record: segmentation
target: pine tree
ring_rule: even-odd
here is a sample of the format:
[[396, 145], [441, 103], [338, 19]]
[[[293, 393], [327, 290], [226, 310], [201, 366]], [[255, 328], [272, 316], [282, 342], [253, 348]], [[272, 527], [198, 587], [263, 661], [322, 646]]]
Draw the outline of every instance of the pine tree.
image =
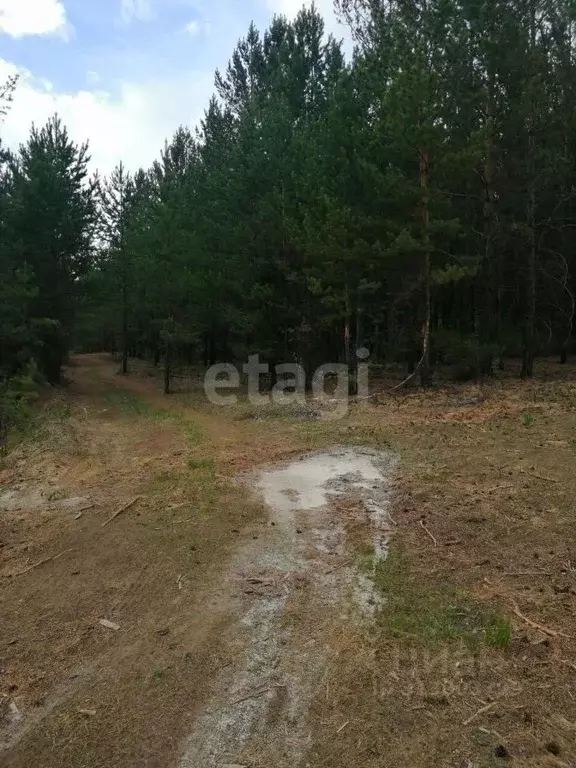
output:
[[[575, 283], [570, 234], [576, 220], [573, 190], [576, 75], [573, 58], [573, 8], [538, 0], [461, 0], [337, 0], [358, 44], [353, 60], [346, 66], [340, 46], [326, 34], [317, 9], [303, 9], [292, 23], [279, 15], [261, 35], [253, 24], [237, 46], [224, 73], [216, 72], [216, 92], [195, 135], [181, 128], [151, 168], [138, 174], [125, 228], [125, 253], [130, 253], [130, 348], [164, 363], [166, 392], [177, 362], [229, 360], [257, 351], [271, 363], [300, 360], [310, 372], [321, 362], [343, 360], [353, 369], [356, 350], [366, 343], [378, 358], [406, 364], [413, 380], [429, 385], [434, 365], [449, 364], [458, 378], [492, 374], [505, 355], [523, 357], [523, 375], [532, 375], [536, 353], [559, 350], [565, 360], [574, 338]], [[114, 263], [108, 243], [95, 268], [97, 293], [110, 280], [109, 296], [122, 295], [122, 277], [102, 265]], [[115, 323], [110, 302], [102, 316], [104, 338]]]
[[127, 230], [129, 223], [131, 200], [133, 193], [133, 186], [131, 178], [121, 162], [114, 170], [109, 178], [100, 187], [99, 201], [102, 236], [107, 248], [107, 269], [115, 272], [116, 279], [112, 281], [119, 287], [119, 300], [121, 319], [121, 340], [122, 374], [127, 376], [129, 351], [130, 282], [132, 273], [130, 253], [127, 244]]
[[51, 383], [58, 383], [67, 353], [74, 319], [79, 280], [91, 267], [93, 230], [95, 222], [94, 185], [89, 180], [87, 167], [89, 159], [87, 146], [78, 146], [71, 141], [59, 118], [54, 116], [41, 130], [33, 126], [28, 142], [22, 146], [13, 166], [12, 212], [10, 218], [11, 235], [14, 239], [17, 263], [29, 267], [36, 292], [29, 311], [35, 334], [34, 354], [42, 372]]

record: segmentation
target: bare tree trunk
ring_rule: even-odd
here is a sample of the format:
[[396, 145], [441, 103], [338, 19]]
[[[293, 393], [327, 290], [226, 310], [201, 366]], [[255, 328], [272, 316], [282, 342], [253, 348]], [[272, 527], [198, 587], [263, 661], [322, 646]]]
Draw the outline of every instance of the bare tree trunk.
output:
[[422, 277], [424, 300], [424, 315], [422, 333], [422, 360], [420, 369], [421, 386], [428, 387], [431, 383], [430, 337], [431, 333], [431, 260], [429, 227], [430, 223], [430, 217], [428, 195], [429, 173], [429, 157], [427, 151], [420, 151], [420, 182], [422, 193], [422, 239], [424, 256]]
[[361, 289], [360, 286], [357, 290], [356, 325], [355, 334], [355, 342], [354, 346], [355, 354], [353, 355], [352, 368], [349, 384], [349, 391], [351, 396], [356, 396], [358, 393], [358, 367], [359, 363], [358, 352], [363, 345], [363, 309]]
[[[531, 235], [531, 240], [527, 266], [526, 283], [526, 292], [525, 299], [526, 303], [524, 325], [523, 361], [521, 377], [525, 379], [533, 377], [534, 371], [534, 333], [536, 301], [536, 258], [535, 237]], [[533, 203], [529, 202], [529, 210], [533, 209]], [[532, 217], [531, 212], [528, 216]], [[532, 192], [530, 196], [532, 199]]]
[[534, 335], [536, 311], [536, 205], [535, 133], [535, 109], [534, 86], [534, 62], [536, 39], [535, 0], [531, 0], [530, 7], [530, 39], [531, 77], [530, 84], [531, 94], [530, 105], [527, 166], [528, 180], [527, 225], [529, 232], [529, 245], [526, 268], [525, 289], [525, 310], [523, 340], [523, 353], [522, 378], [532, 378], [534, 373]]
[[[128, 373], [128, 315], [127, 298], [127, 283], [126, 276], [124, 273], [123, 278], [122, 294], [123, 296], [122, 300], [123, 304], [122, 311], [122, 375], [126, 376]], [[125, 265], [123, 270], [125, 273]]]
[[356, 350], [360, 349], [363, 345], [363, 322], [364, 310], [362, 300], [362, 296], [360, 287], [357, 292], [357, 302], [356, 325], [356, 337], [355, 344]]
[[121, 163], [120, 168], [120, 174], [119, 225], [119, 243], [121, 264], [122, 298], [122, 339], [121, 343], [122, 361], [122, 375], [126, 376], [128, 372], [129, 344], [129, 314], [128, 299], [129, 295], [128, 278], [129, 280], [125, 230], [125, 208], [126, 204], [125, 195], [125, 179], [123, 175], [123, 167]]
[[[560, 364], [564, 365], [568, 363], [570, 349], [572, 342], [576, 309], [575, 297], [571, 284], [571, 274], [567, 259], [561, 254], [560, 256], [563, 268], [563, 288], [568, 297], [570, 304], [569, 309], [566, 313], [567, 323], [566, 335], [560, 349]], [[566, 44], [567, 73], [571, 72], [573, 65], [573, 55], [572, 51], [573, 35], [572, 20], [567, 23]], [[569, 131], [567, 122], [565, 126], [564, 139], [564, 162], [566, 168], [570, 167]], [[565, 77], [564, 108], [567, 115], [571, 108], [571, 90], [569, 86], [569, 78]], [[564, 194], [568, 197], [570, 192], [568, 185], [564, 184]]]
[[164, 376], [164, 394], [168, 396], [171, 392], [171, 376], [172, 354], [172, 345], [170, 339], [166, 339], [165, 344]]
[[[484, 278], [487, 282], [485, 289], [483, 327], [480, 336], [481, 340], [491, 343], [495, 341], [500, 347], [501, 320], [499, 316], [500, 311], [499, 290], [500, 268], [495, 264], [494, 229], [494, 118], [494, 77], [489, 64], [489, 69], [487, 77], [485, 156], [484, 163], [484, 183], [485, 199], [483, 209], [485, 248], [484, 258], [485, 262]], [[493, 372], [493, 359], [485, 359], [482, 373], [488, 375]], [[496, 294], [494, 297], [494, 285], [496, 281]]]
[[349, 292], [348, 286], [345, 287], [345, 312], [344, 335], [344, 343], [345, 363], [349, 368], [351, 359], [351, 325], [350, 321], [351, 317], [350, 307]]
[[[349, 395], [353, 396], [357, 395], [357, 359], [352, 350], [352, 324], [351, 319], [352, 314], [348, 286], [346, 289], [345, 332], [345, 351], [346, 365], [348, 370], [349, 382]], [[358, 346], [359, 314], [356, 318], [357, 321], [355, 345], [356, 350]]]

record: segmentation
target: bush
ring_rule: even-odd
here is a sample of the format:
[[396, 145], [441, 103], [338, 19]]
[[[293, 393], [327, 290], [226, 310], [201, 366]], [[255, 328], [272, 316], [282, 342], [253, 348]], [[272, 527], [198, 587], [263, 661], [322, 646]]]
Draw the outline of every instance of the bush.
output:
[[457, 381], [463, 381], [472, 380], [492, 373], [494, 359], [498, 356], [500, 351], [497, 345], [482, 344], [475, 335], [463, 336], [453, 331], [442, 331], [435, 334], [433, 341], [435, 350], [440, 360], [451, 367], [452, 378]]
[[29, 416], [29, 405], [36, 396], [39, 379], [35, 366], [30, 365], [25, 373], [10, 379], [0, 379], [0, 454], [7, 454], [9, 432], [15, 428], [23, 428]]

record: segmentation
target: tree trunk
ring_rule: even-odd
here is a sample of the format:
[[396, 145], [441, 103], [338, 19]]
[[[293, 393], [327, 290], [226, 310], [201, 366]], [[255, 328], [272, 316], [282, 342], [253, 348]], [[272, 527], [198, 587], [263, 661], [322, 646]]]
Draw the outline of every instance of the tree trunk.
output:
[[360, 289], [358, 289], [357, 296], [356, 330], [356, 350], [360, 349], [363, 345], [363, 310], [362, 297]]
[[122, 375], [126, 376], [128, 373], [128, 314], [126, 290], [126, 285], [124, 280], [123, 291], [123, 299], [122, 322]]
[[345, 287], [345, 310], [344, 333], [344, 354], [346, 366], [350, 367], [351, 334], [350, 321], [351, 314], [350, 310], [349, 291], [348, 286]]
[[216, 364], [216, 329], [213, 323], [210, 330], [209, 345], [209, 365], [212, 366]]
[[277, 372], [278, 362], [276, 358], [273, 358], [270, 363], [270, 389], [272, 392], [277, 385], [278, 383], [278, 377]]
[[124, 186], [122, 186], [120, 194], [120, 212], [119, 225], [120, 247], [121, 270], [122, 290], [122, 375], [126, 376], [128, 372], [129, 342], [129, 318], [128, 297], [129, 293], [128, 288], [128, 269], [125, 230], [125, 207]]
[[[484, 187], [485, 197], [483, 209], [485, 246], [484, 261], [485, 265], [484, 274], [484, 293], [482, 326], [479, 333], [480, 342], [487, 345], [491, 345], [495, 342], [500, 346], [500, 323], [498, 317], [500, 303], [498, 299], [499, 285], [499, 267], [495, 264], [494, 231], [494, 147], [493, 143], [494, 121], [494, 77], [490, 68], [487, 78], [486, 115], [485, 155], [484, 164]], [[488, 354], [483, 358], [482, 374], [489, 375], [493, 373], [493, 356]]]
[[348, 370], [349, 394], [352, 396], [356, 394], [354, 363], [351, 352], [351, 313], [349, 291], [348, 286], [346, 286], [345, 293], [345, 313], [344, 336], [344, 342], [345, 364]]
[[171, 387], [171, 374], [172, 354], [171, 341], [166, 339], [165, 355], [164, 368], [164, 394], [169, 396]]
[[525, 289], [525, 305], [523, 337], [523, 361], [521, 377], [525, 379], [532, 377], [534, 372], [534, 335], [536, 311], [536, 181], [535, 154], [535, 129], [536, 111], [534, 90], [535, 84], [535, 67], [536, 27], [535, 0], [530, 1], [530, 109], [528, 131], [528, 153], [527, 162], [528, 184], [527, 217], [527, 226], [530, 234], [526, 268]]
[[204, 368], [208, 368], [210, 363], [209, 344], [209, 334], [206, 330], [203, 335], [203, 358]]
[[426, 387], [431, 386], [431, 359], [430, 355], [431, 339], [431, 260], [429, 227], [430, 223], [430, 217], [428, 195], [429, 173], [429, 159], [428, 152], [424, 150], [420, 154], [420, 182], [422, 193], [422, 233], [423, 255], [423, 275], [422, 273], [424, 315], [422, 333], [422, 360], [420, 370], [421, 386]]

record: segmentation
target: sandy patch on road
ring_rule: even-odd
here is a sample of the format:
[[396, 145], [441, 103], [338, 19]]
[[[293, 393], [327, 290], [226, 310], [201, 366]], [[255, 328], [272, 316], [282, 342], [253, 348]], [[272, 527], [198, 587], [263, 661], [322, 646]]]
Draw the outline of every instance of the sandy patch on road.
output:
[[[233, 662], [223, 671], [214, 688], [214, 694], [186, 742], [181, 768], [217, 768], [273, 758], [276, 768], [300, 766], [312, 739], [308, 710], [322, 678], [331, 626], [336, 622], [358, 621], [358, 614], [369, 622], [377, 604], [371, 580], [357, 571], [352, 550], [361, 527], [377, 558], [385, 557], [390, 528], [388, 517], [390, 474], [397, 461], [394, 455], [362, 447], [344, 447], [305, 456], [288, 464], [266, 469], [249, 479], [254, 489], [263, 496], [269, 511], [269, 533], [239, 550], [225, 579], [238, 594], [238, 580], [243, 581], [244, 610], [239, 621], [229, 629], [225, 642]], [[348, 539], [351, 530], [356, 532], [355, 542]]]

